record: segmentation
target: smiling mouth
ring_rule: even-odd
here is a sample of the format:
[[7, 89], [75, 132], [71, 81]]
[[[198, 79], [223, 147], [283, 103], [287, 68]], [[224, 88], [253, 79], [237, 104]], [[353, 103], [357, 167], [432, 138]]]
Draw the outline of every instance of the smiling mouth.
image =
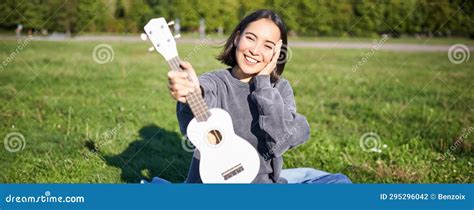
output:
[[255, 64], [261, 62], [248, 56], [244, 54], [245, 60], [252, 64]]

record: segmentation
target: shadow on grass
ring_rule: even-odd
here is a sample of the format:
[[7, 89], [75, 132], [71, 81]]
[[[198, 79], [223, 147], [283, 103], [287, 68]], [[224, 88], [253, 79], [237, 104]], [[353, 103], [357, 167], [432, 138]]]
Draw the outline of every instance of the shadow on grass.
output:
[[[163, 129], [154, 124], [142, 127], [139, 131], [140, 138], [130, 143], [124, 151], [117, 155], [104, 155], [102, 156], [107, 164], [121, 169], [121, 177], [124, 182], [133, 183], [139, 183], [142, 178], [148, 181], [153, 177], [157, 176], [175, 183], [183, 182], [185, 180], [192, 157], [192, 152], [187, 152], [182, 148], [181, 143], [182, 135], [179, 133]], [[90, 144], [95, 144], [90, 142], [85, 144], [90, 150]]]

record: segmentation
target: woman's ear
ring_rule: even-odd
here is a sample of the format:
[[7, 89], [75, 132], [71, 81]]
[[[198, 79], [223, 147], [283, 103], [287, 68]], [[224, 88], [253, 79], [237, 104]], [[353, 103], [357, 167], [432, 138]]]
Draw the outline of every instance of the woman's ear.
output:
[[234, 46], [236, 46], [237, 48], [240, 38], [240, 31], [238, 31], [237, 30], [236, 35], [233, 41]]

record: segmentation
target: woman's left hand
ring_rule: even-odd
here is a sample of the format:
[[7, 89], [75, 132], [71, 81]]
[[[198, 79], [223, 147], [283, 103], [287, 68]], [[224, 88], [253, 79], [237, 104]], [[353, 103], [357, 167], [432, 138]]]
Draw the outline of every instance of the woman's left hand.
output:
[[276, 67], [277, 63], [280, 53], [282, 44], [282, 40], [278, 40], [280, 41], [276, 44], [274, 53], [272, 57], [270, 62], [257, 74], [259, 75], [270, 75]]

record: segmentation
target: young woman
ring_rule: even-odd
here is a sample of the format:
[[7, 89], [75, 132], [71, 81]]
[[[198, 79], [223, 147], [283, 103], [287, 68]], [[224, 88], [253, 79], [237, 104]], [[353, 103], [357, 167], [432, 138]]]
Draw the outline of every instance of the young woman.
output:
[[[223, 52], [218, 56], [218, 60], [229, 66], [229, 68], [204, 74], [198, 78], [192, 66], [186, 62], [181, 63], [182, 68], [187, 72], [178, 72], [170, 71], [168, 75], [170, 95], [178, 101], [177, 108], [177, 115], [181, 131], [185, 135], [187, 126], [193, 117], [189, 107], [186, 103], [186, 96], [191, 92], [196, 91], [202, 94], [209, 108], [217, 107], [226, 110], [232, 117], [235, 133], [253, 145], [260, 155], [260, 171], [252, 183], [351, 183], [347, 177], [341, 174], [331, 174], [311, 168], [286, 169], [282, 171], [283, 161], [282, 156], [286, 151], [307, 141], [310, 133], [309, 125], [305, 117], [297, 112], [292, 88], [287, 80], [280, 77], [285, 67], [286, 60], [279, 60], [281, 47], [287, 45], [287, 33], [285, 25], [279, 16], [270, 10], [258, 10], [244, 18], [236, 27], [226, 42]], [[200, 183], [199, 168], [200, 152], [195, 150], [186, 182], [191, 183]], [[188, 80], [188, 76], [192, 77], [192, 82]]]

